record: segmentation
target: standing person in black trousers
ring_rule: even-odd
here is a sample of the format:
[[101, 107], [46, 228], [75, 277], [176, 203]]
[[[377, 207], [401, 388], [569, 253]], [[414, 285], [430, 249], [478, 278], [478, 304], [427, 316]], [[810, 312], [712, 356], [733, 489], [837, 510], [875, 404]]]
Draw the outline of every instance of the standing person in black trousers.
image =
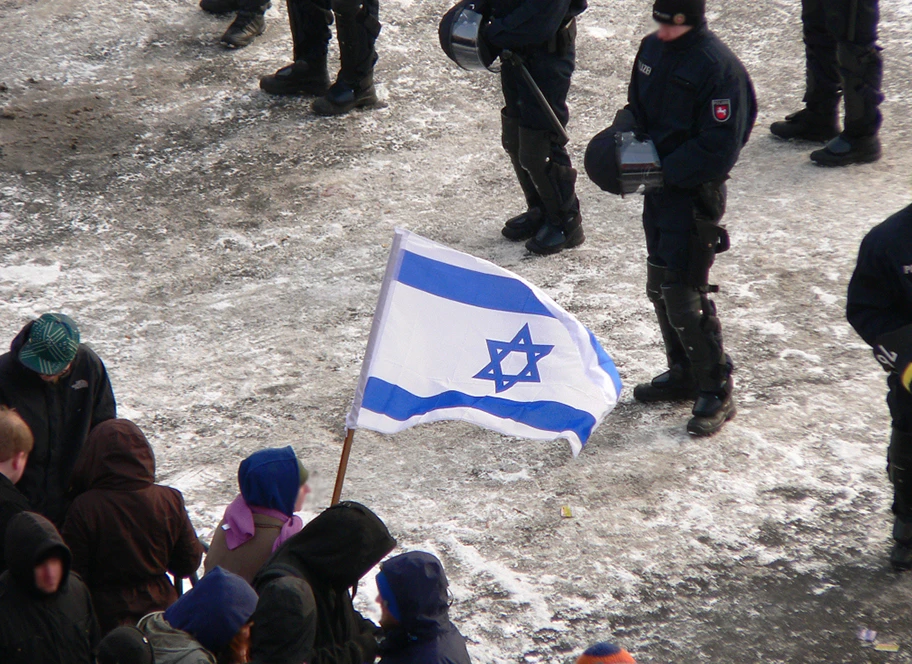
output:
[[[316, 114], [326, 116], [345, 114], [354, 109], [375, 106], [378, 101], [374, 84], [373, 71], [378, 58], [374, 45], [381, 28], [379, 20], [379, 0], [287, 0], [288, 12], [293, 42], [293, 63], [260, 80], [260, 87], [269, 94], [284, 95], [317, 95], [312, 107]], [[339, 45], [341, 66], [335, 82], [330, 86], [327, 65], [328, 45], [332, 35], [330, 27], [335, 20]]]
[[[811, 153], [810, 159], [823, 166], [839, 166], [877, 161], [881, 156], [881, 146], [877, 134], [882, 122], [879, 107], [884, 98], [881, 92], [883, 65], [880, 49], [876, 44], [879, 15], [878, 0], [802, 0], [802, 18], [806, 58], [806, 75], [805, 108], [771, 125], [771, 133], [783, 139], [797, 138], [812, 141], [827, 141], [825, 147]], [[845, 115], [843, 131], [838, 130], [838, 108], [840, 95], [845, 99]]]
[[847, 317], [854, 329], [873, 348], [875, 357], [888, 373], [888, 390], [887, 401], [892, 419], [892, 430], [887, 459], [887, 471], [894, 488], [893, 512], [895, 517], [893, 529], [894, 545], [890, 557], [891, 563], [898, 572], [912, 568], [912, 392], [912, 269], [912, 206], [908, 206], [871, 230], [861, 244], [856, 268], [849, 284], [847, 300]]

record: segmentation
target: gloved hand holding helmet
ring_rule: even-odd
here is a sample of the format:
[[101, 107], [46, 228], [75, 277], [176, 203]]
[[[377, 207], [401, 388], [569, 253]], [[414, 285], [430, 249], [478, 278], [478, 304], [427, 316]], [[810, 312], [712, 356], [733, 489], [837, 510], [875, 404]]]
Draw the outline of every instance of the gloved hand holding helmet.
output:
[[638, 191], [641, 186], [645, 188], [656, 188], [664, 185], [660, 158], [652, 141], [647, 135], [638, 132], [634, 115], [627, 109], [622, 109], [617, 113], [613, 124], [595, 136], [587, 147], [584, 165], [589, 178], [603, 190], [621, 196]]
[[495, 49], [484, 39], [483, 31], [488, 19], [485, 15], [484, 1], [479, 0], [462, 0], [444, 14], [439, 25], [438, 31], [441, 47], [447, 56], [464, 69], [474, 71], [496, 71], [494, 64], [500, 52]]

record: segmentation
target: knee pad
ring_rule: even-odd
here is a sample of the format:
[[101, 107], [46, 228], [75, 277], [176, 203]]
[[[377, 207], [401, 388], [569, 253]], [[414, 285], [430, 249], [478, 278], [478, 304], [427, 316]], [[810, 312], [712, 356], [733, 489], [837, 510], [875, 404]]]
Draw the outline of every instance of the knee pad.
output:
[[523, 168], [535, 177], [542, 177], [546, 175], [553, 142], [553, 133], [547, 130], [534, 130], [518, 126], [519, 146], [518, 154], [520, 163]]
[[889, 478], [894, 487], [905, 484], [907, 490], [912, 491], [912, 483], [909, 483], [912, 478], [912, 434], [893, 428], [891, 434], [891, 438], [887, 458], [887, 470]]
[[502, 145], [506, 152], [512, 156], [518, 156], [520, 147], [519, 122], [518, 118], [510, 117], [502, 110], [501, 115], [502, 134], [501, 132]]
[[661, 287], [662, 298], [665, 302], [667, 312], [669, 320], [674, 327], [679, 330], [686, 330], [695, 332], [701, 329], [701, 321], [704, 315], [701, 295], [695, 288], [682, 284], [669, 284]]
[[656, 304], [662, 301], [662, 285], [665, 279], [666, 271], [666, 267], [647, 261], [647, 268], [646, 291], [649, 301]]

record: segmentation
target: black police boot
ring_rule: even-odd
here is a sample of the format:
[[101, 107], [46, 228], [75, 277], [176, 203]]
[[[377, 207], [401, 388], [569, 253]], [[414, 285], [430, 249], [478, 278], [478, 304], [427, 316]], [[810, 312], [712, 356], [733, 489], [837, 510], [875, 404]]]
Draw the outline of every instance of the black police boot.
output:
[[894, 519], [892, 534], [894, 542], [890, 555], [890, 562], [893, 569], [898, 572], [906, 571], [912, 568], [912, 521], [907, 521], [897, 515]]
[[315, 114], [322, 116], [333, 116], [345, 114], [356, 108], [362, 108], [377, 105], [378, 99], [371, 75], [355, 83], [348, 83], [340, 79], [330, 86], [325, 95], [314, 100], [312, 108]]
[[234, 20], [223, 35], [220, 40], [223, 45], [230, 48], [242, 48], [247, 46], [254, 41], [256, 37], [264, 33], [266, 25], [263, 13], [240, 10], [237, 14]]
[[714, 434], [722, 428], [724, 424], [736, 416], [736, 408], [732, 398], [733, 384], [729, 376], [723, 385], [712, 391], [701, 390], [692, 409], [692, 417], [687, 424], [687, 432], [696, 436], [706, 436]]
[[566, 248], [571, 248], [581, 245], [585, 240], [578, 200], [575, 194], [576, 169], [549, 161], [547, 169], [547, 184], [541, 187], [535, 186], [545, 207], [545, 220], [535, 235], [525, 243], [527, 251], [540, 255], [549, 255], [557, 253]]
[[260, 79], [260, 86], [265, 92], [275, 95], [309, 95], [320, 96], [326, 94], [329, 87], [329, 78], [327, 70], [326, 56], [322, 60], [316, 61], [299, 60], [291, 65], [281, 68], [272, 75], [265, 76]]
[[820, 113], [807, 108], [786, 116], [785, 120], [774, 122], [770, 128], [772, 134], [783, 139], [800, 139], [817, 142], [825, 142], [837, 136], [839, 132], [835, 107], [832, 112]]
[[672, 366], [666, 371], [653, 378], [650, 382], [636, 385], [633, 392], [634, 398], [638, 401], [646, 403], [693, 400], [697, 398], [698, 392], [698, 386], [689, 367], [679, 364]]
[[528, 251], [540, 255], [549, 255], [557, 253], [566, 248], [572, 248], [580, 245], [585, 241], [585, 237], [579, 212], [577, 212], [570, 217], [558, 218], [558, 223], [553, 223], [551, 218], [546, 219], [545, 223], [540, 227], [535, 236], [526, 242], [525, 246]]
[[543, 210], [539, 207], [529, 207], [527, 211], [513, 217], [506, 221], [501, 231], [502, 235], [507, 239], [513, 241], [518, 241], [527, 240], [536, 236], [544, 222], [545, 216]]
[[502, 111], [501, 115], [502, 125], [502, 144], [510, 159], [527, 204], [527, 211], [508, 219], [501, 232], [504, 237], [512, 241], [521, 241], [533, 238], [538, 232], [545, 220], [544, 207], [531, 176], [521, 165], [519, 155], [520, 140], [519, 135], [519, 119], [508, 116]]
[[879, 160], [882, 154], [880, 141], [877, 136], [850, 137], [843, 133], [830, 140], [822, 149], [814, 151], [810, 154], [810, 159], [821, 166], [833, 167], [844, 166], [859, 163], [870, 163]]
[[681, 342], [686, 351], [699, 391], [692, 412], [693, 416], [687, 424], [687, 431], [693, 435], [705, 436], [716, 432], [737, 413], [732, 398], [733, 384], [731, 378], [733, 364], [723, 350], [721, 327], [714, 304], [705, 293], [694, 287], [680, 283], [664, 283], [661, 289], [669, 321], [677, 332]]
[[200, 0], [199, 6], [204, 11], [214, 14], [220, 14], [231, 13], [239, 10], [240, 6], [239, 0]]

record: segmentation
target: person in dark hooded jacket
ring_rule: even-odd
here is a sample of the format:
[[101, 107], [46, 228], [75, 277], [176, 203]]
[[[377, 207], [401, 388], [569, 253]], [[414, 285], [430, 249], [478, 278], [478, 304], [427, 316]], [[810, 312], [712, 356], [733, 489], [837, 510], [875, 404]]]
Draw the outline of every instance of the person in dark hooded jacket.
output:
[[316, 603], [310, 586], [302, 579], [285, 575], [266, 584], [261, 591], [251, 622], [250, 664], [302, 664], [311, 662], [316, 631]]
[[80, 342], [79, 331], [74, 321], [63, 314], [49, 313], [27, 324], [12, 341], [9, 352], [0, 357], [0, 403], [16, 410], [28, 425], [34, 437], [34, 447], [24, 474], [17, 487], [27, 498], [35, 511], [47, 517], [58, 527], [62, 526], [69, 501], [68, 491], [72, 469], [90, 430], [103, 421], [116, 417], [116, 405], [111, 385], [103, 361], [89, 348]]
[[300, 578], [310, 587], [316, 606], [316, 626], [313, 655], [307, 664], [361, 664], [374, 661], [377, 651], [376, 626], [355, 611], [352, 601], [353, 590], [364, 575], [395, 547], [396, 543], [381, 520], [365, 506], [355, 502], [344, 501], [325, 510], [279, 548], [254, 578], [254, 589], [264, 593], [268, 584], [284, 577]]
[[383, 563], [376, 578], [382, 610], [381, 625], [384, 631], [379, 650], [381, 655], [380, 664], [469, 664], [470, 660], [463, 637], [448, 618], [448, 582], [440, 560], [430, 553], [415, 551], [396, 556]]
[[147, 613], [167, 609], [179, 596], [165, 573], [169, 571], [177, 577], [189, 576], [199, 568], [203, 550], [185, 508], [180, 492], [172, 488], [154, 484], [155, 463], [153, 451], [142, 431], [132, 422], [122, 419], [112, 419], [99, 424], [91, 433], [73, 473], [73, 486], [86, 490], [74, 500], [61, 533], [73, 553], [73, 568], [81, 575], [92, 592], [95, 608], [103, 634], [122, 624], [134, 624]]
[[31, 512], [22, 512], [11, 519], [7, 529], [4, 546], [9, 569], [0, 576], [0, 659], [3, 664], [90, 664], [94, 662], [93, 651], [99, 641], [100, 636], [89, 592], [77, 574], [70, 571], [70, 552], [52, 523], [42, 516]]

